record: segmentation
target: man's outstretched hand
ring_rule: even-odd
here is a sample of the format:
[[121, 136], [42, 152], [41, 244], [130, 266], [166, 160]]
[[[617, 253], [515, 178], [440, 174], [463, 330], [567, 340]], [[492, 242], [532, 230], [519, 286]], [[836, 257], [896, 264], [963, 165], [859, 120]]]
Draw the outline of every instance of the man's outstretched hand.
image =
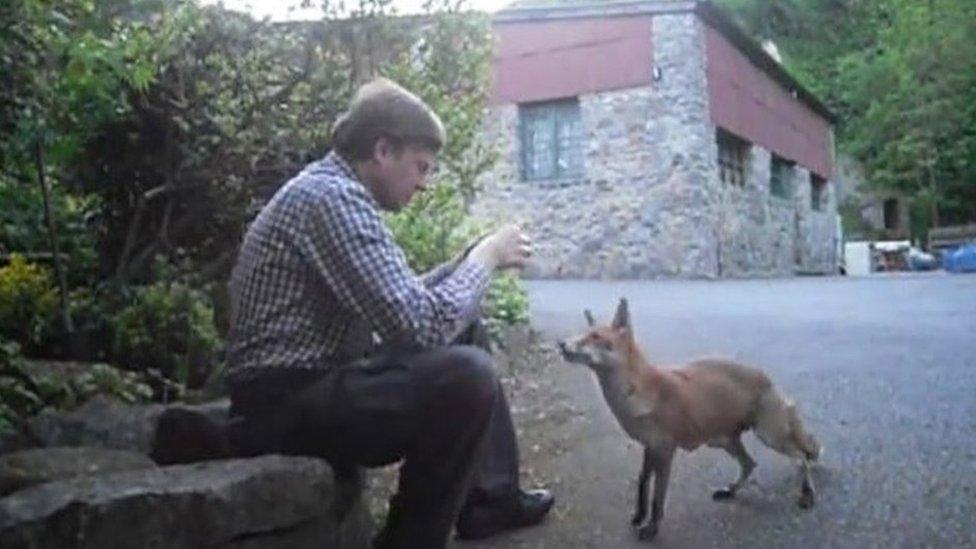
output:
[[510, 268], [524, 268], [532, 256], [532, 242], [528, 235], [517, 225], [508, 225], [484, 237], [474, 245], [468, 256], [471, 260], [481, 263], [491, 270]]

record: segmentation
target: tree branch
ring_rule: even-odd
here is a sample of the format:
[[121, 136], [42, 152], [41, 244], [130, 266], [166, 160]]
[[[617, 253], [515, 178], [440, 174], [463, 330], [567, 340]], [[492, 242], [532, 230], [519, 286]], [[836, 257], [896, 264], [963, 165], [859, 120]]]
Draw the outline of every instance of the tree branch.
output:
[[34, 159], [38, 177], [38, 181], [42, 190], [44, 211], [53, 251], [53, 259], [58, 280], [60, 307], [65, 330], [69, 334], [75, 331], [68, 307], [68, 294], [65, 270], [60, 252], [58, 235], [55, 222], [53, 218], [49, 192], [45, 176], [42, 147], [40, 139], [35, 142], [34, 153]]

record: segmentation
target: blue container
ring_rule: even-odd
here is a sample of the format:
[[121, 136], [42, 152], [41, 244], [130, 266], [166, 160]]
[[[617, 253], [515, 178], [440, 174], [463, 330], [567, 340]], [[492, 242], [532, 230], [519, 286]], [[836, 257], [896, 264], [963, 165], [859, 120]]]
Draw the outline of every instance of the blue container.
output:
[[952, 270], [952, 257], [954, 253], [958, 248], [946, 248], [941, 251], [942, 268], [946, 271], [951, 273]]
[[976, 272], [976, 244], [968, 244], [950, 251], [945, 252], [943, 259], [943, 266], [946, 271], [959, 273], [966, 272]]

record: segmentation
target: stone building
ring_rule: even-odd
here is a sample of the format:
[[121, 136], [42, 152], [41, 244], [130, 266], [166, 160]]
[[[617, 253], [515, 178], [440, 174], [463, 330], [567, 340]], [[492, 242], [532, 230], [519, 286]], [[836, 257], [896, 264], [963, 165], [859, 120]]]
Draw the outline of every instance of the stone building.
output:
[[499, 145], [501, 160], [480, 182], [483, 190], [472, 209], [478, 218], [522, 222], [536, 238], [536, 258], [530, 277], [616, 278], [782, 276], [799, 272], [832, 273], [838, 271], [840, 230], [832, 179], [834, 151], [831, 113], [719, 10], [706, 1], [644, 1], [518, 6], [497, 13], [492, 24], [497, 41], [491, 109], [485, 133]]

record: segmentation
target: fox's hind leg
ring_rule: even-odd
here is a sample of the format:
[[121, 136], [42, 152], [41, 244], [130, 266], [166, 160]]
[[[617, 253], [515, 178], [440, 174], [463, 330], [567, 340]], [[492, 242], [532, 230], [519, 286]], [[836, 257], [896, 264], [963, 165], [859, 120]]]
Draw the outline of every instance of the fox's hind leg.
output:
[[815, 500], [815, 491], [810, 472], [810, 461], [817, 459], [820, 449], [818, 442], [804, 430], [794, 406], [781, 397], [778, 393], [772, 391], [763, 396], [755, 426], [756, 435], [765, 444], [776, 451], [801, 461], [801, 494], [797, 504], [804, 509], [812, 507]]
[[740, 468], [740, 477], [726, 488], [716, 490], [713, 494], [713, 499], [718, 500], [730, 499], [734, 498], [738, 490], [747, 480], [756, 466], [756, 462], [750, 456], [742, 443], [740, 432], [728, 438], [715, 441], [709, 443], [710, 446], [718, 447], [723, 449], [738, 461]]
[[815, 491], [812, 479], [810, 473], [810, 461], [804, 457], [801, 461], [802, 482], [801, 487], [801, 494], [797, 504], [804, 509], [809, 509], [814, 505], [815, 499]]

